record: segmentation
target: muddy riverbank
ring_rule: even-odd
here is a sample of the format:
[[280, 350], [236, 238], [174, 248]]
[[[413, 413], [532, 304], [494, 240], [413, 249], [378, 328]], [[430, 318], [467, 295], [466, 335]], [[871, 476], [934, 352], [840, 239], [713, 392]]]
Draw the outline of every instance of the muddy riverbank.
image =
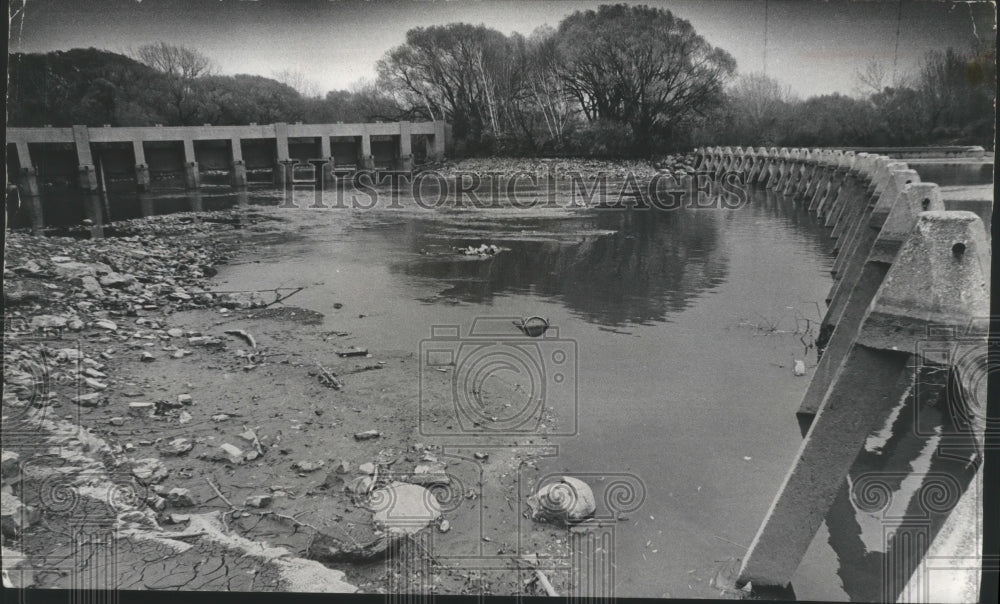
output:
[[[428, 376], [423, 408], [411, 394], [422, 367], [412, 351], [366, 349], [363, 333], [321, 328], [322, 314], [274, 299], [294, 291], [209, 293], [217, 266], [231, 259], [252, 260], [247, 242], [293, 238], [280, 216], [263, 212], [233, 211], [197, 215], [183, 214], [115, 224], [116, 237], [92, 241], [11, 234], [7, 244], [5, 279], [5, 546], [23, 554], [22, 566], [34, 570], [30, 583], [39, 587], [67, 587], [81, 560], [65, 560], [66, 538], [82, 522], [117, 539], [104, 560], [108, 587], [189, 589], [401, 591], [430, 588], [443, 593], [537, 593], [530, 569], [517, 572], [516, 552], [565, 556], [566, 530], [511, 521], [511, 511], [521, 511], [515, 481], [533, 470], [532, 447], [545, 443], [541, 434], [525, 447], [490, 448], [490, 437], [477, 439], [477, 447], [444, 450], [420, 437], [418, 414], [451, 430], [447, 391], [449, 367]], [[440, 504], [440, 513], [423, 532], [434, 532], [433, 540], [396, 542], [372, 522], [372, 501], [384, 486], [400, 482], [424, 485]], [[508, 557], [506, 568], [479, 569], [438, 561], [438, 556], [484, 552]], [[432, 574], [400, 573], [395, 558], [421, 559]], [[490, 385], [484, 396], [500, 415], [511, 394]], [[241, 548], [284, 548], [287, 553], [229, 560]], [[311, 571], [316, 584], [288, 579], [289, 570], [273, 562], [272, 557], [300, 572]], [[556, 590], [565, 590], [566, 573], [554, 568], [545, 574]], [[303, 558], [323, 561], [336, 572], [325, 580]], [[503, 497], [483, 493], [482, 484], [508, 486]], [[155, 566], [139, 571], [127, 561], [137, 554]], [[212, 561], [197, 565], [191, 547]], [[6, 515], [15, 500], [22, 507]]]

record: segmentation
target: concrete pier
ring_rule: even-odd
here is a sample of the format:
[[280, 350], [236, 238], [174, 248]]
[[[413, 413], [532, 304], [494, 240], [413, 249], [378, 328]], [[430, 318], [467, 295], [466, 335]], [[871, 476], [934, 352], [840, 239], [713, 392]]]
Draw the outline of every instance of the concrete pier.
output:
[[[280, 186], [289, 181], [291, 164], [307, 161], [321, 165], [323, 182], [333, 182], [335, 173], [350, 173], [360, 169], [375, 170], [377, 152], [381, 169], [411, 172], [420, 157], [413, 152], [413, 136], [423, 137], [422, 157], [426, 161], [441, 161], [446, 153], [448, 126], [445, 122], [404, 122], [395, 123], [321, 124], [285, 124], [234, 126], [132, 127], [112, 127], [92, 128], [80, 125], [64, 128], [7, 128], [7, 142], [17, 149], [17, 169], [10, 172], [21, 197], [30, 208], [35, 208], [33, 223], [43, 228], [41, 202], [37, 200], [42, 186], [30, 147], [44, 155], [46, 147], [63, 154], [59, 147], [69, 145], [75, 156], [76, 174], [59, 175], [71, 178], [83, 193], [97, 192], [101, 187], [101, 179], [95, 166], [95, 156], [117, 164], [120, 171], [130, 146], [136, 191], [145, 194], [155, 187], [154, 178], [173, 175], [182, 177], [185, 189], [195, 191], [202, 188], [202, 171], [229, 170], [229, 182], [235, 190], [248, 187], [248, 171], [260, 172], [263, 167], [272, 171], [274, 183]], [[387, 151], [387, 140], [393, 141], [394, 151]], [[311, 144], [315, 151], [302, 155]]]

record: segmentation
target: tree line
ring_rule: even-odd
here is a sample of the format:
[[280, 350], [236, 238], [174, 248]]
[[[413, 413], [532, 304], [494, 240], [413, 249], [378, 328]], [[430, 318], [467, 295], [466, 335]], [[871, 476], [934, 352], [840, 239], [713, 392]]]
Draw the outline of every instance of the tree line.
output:
[[444, 119], [452, 125], [453, 155], [566, 155], [647, 157], [703, 144], [754, 146], [864, 146], [942, 144], [977, 144], [993, 148], [996, 51], [994, 46], [930, 52], [912, 77], [890, 77], [882, 64], [870, 63], [857, 72], [860, 89], [854, 95], [832, 94], [798, 99], [787, 86], [763, 74], [738, 74], [735, 59], [723, 49], [711, 45], [686, 21], [665, 10], [641, 6], [609, 5], [568, 15], [555, 28], [542, 26], [529, 35], [507, 34], [484, 26], [459, 23], [410, 29], [403, 44], [389, 50], [377, 64], [377, 79], [320, 95], [318, 87], [293, 69], [266, 76], [220, 74], [211, 60], [198, 51], [159, 42], [123, 54], [91, 49], [9, 55], [8, 123], [12, 125], [218, 125], [304, 121], [313, 123]]

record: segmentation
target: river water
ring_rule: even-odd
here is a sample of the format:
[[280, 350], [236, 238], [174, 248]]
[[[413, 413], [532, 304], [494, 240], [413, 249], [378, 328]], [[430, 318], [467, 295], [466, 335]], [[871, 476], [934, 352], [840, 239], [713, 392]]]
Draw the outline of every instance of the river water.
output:
[[[617, 596], [713, 597], [719, 594], [707, 584], [727, 559], [743, 557], [803, 439], [795, 414], [810, 378], [793, 376], [793, 361], [805, 360], [810, 375], [817, 358], [810, 348], [831, 282], [831, 242], [824, 227], [802, 208], [772, 193], [755, 190], [749, 203], [737, 209], [633, 210], [542, 208], [421, 208], [405, 201], [398, 208], [283, 210], [293, 226], [290, 237], [258, 242], [251, 262], [221, 267], [220, 289], [262, 289], [307, 285], [290, 303], [324, 312], [329, 329], [365, 331], [369, 349], [419, 352], [434, 326], [456, 325], [464, 338], [477, 317], [545, 317], [554, 327], [542, 354], [559, 349], [569, 356], [568, 382], [550, 383], [558, 426], [549, 440], [559, 451], [541, 462], [543, 472], [565, 473], [599, 485], [611, 476], [626, 476], [645, 496], [615, 523], [613, 580]], [[838, 565], [823, 528], [793, 582], [797, 598], [842, 600], [848, 598], [836, 577]], [[193, 198], [176, 193], [111, 205], [104, 214], [119, 218], [196, 208], [213, 209], [236, 203], [236, 196], [220, 188]], [[467, 256], [455, 248], [495, 243], [503, 251], [490, 257]], [[276, 191], [256, 188], [242, 201], [274, 205]]]

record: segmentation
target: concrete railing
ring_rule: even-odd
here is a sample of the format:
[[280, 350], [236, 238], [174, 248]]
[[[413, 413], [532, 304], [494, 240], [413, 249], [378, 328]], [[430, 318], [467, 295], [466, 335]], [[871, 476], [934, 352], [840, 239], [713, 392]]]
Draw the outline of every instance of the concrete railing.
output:
[[[962, 427], [949, 444], [982, 453], [987, 425], [985, 379], [989, 330], [991, 252], [988, 225], [991, 221], [993, 160], [979, 147], [869, 150], [705, 147], [695, 150], [697, 169], [718, 174], [729, 170], [741, 173], [748, 183], [759, 185], [803, 204], [826, 225], [835, 241], [834, 281], [817, 341], [821, 356], [798, 412], [809, 431], [742, 564], [739, 584], [787, 587], [843, 485], [869, 434], [885, 427], [901, 404], [915, 405], [915, 378], [921, 368], [932, 367], [958, 388], [959, 400], [949, 402], [953, 423]], [[895, 546], [889, 566], [903, 570], [905, 585], [885, 579], [886, 598], [922, 602], [931, 599], [916, 570], [930, 550], [978, 540], [953, 538], [953, 534], [981, 535], [981, 514], [971, 513], [982, 471], [950, 502], [962, 519], [946, 523], [947, 538], [926, 534], [916, 547]], [[947, 187], [924, 181], [923, 176], [947, 175]], [[943, 551], [944, 556], [981, 556], [981, 552]], [[978, 579], [966, 582], [977, 590]]]

